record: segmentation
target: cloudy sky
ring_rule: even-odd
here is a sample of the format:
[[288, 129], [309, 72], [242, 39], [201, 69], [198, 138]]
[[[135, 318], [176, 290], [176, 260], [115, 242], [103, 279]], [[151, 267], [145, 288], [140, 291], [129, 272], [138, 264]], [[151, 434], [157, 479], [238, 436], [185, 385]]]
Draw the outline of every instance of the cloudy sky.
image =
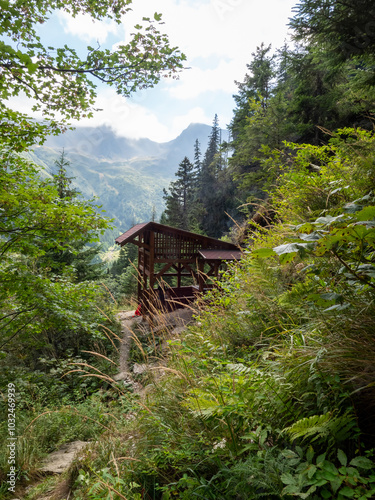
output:
[[272, 44], [273, 49], [280, 48], [288, 37], [287, 21], [297, 0], [134, 0], [131, 12], [127, 14], [122, 25], [109, 22], [93, 23], [90, 18], [82, 16], [73, 19], [65, 14], [59, 14], [52, 23], [44, 26], [42, 34], [47, 43], [52, 43], [56, 46], [66, 44], [77, 48], [89, 44], [94, 45], [98, 41], [102, 47], [110, 47], [119, 42], [126, 41], [134, 25], [145, 16], [152, 17], [155, 11], [162, 13], [165, 24], [163, 28], [169, 36], [171, 43], [187, 55], [186, 69], [181, 75], [179, 80], [165, 80], [153, 89], [139, 92], [127, 100], [116, 95], [115, 91], [109, 88], [100, 88], [97, 105], [104, 110], [95, 114], [95, 118], [79, 124], [93, 126], [105, 124], [111, 126], [118, 134], [133, 138], [145, 137], [161, 142], [173, 139], [192, 122], [212, 124], [213, 117], [217, 112], [222, 129], [230, 122], [234, 105], [232, 95], [237, 92], [234, 80], [242, 81], [246, 72], [246, 64], [251, 61], [251, 55], [261, 43]]

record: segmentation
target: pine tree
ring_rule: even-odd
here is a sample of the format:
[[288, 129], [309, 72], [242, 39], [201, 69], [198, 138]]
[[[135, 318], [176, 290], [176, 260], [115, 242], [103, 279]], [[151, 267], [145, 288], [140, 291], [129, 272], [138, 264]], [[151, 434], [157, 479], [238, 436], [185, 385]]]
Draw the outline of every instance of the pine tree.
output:
[[189, 218], [193, 200], [193, 195], [195, 188], [196, 180], [195, 167], [186, 156], [180, 163], [177, 171], [175, 174], [177, 180], [171, 183], [169, 187], [169, 191], [164, 190], [164, 198], [166, 202], [166, 206], [165, 213], [168, 224], [179, 228], [189, 230]]
[[66, 158], [64, 148], [59, 156], [61, 157], [54, 162], [57, 168], [57, 173], [52, 174], [54, 184], [57, 188], [59, 196], [62, 199], [67, 198], [71, 199], [77, 195], [77, 190], [71, 188], [73, 177], [67, 177], [67, 168], [70, 167], [70, 162]]
[[262, 108], [265, 109], [272, 94], [272, 81], [275, 75], [274, 66], [274, 56], [270, 56], [271, 45], [265, 46], [263, 42], [252, 55], [252, 61], [246, 66], [250, 73], [246, 74], [243, 82], [235, 82], [239, 90], [238, 94], [233, 96], [236, 106], [230, 128], [234, 141], [237, 139], [246, 123], [247, 118], [252, 115], [249, 106], [249, 100], [254, 99], [261, 102]]
[[[91, 236], [88, 234], [82, 236], [81, 240], [76, 242], [72, 245], [66, 245], [66, 248], [58, 250], [52, 248], [46, 251], [44, 256], [39, 259], [40, 264], [48, 264], [51, 273], [58, 275], [62, 275], [67, 272], [71, 274], [74, 282], [90, 281], [95, 280], [103, 276], [104, 270], [104, 266], [99, 258], [100, 246], [88, 246]], [[68, 177], [67, 169], [70, 165], [70, 161], [66, 157], [63, 149], [59, 158], [55, 162], [57, 169], [57, 173], [52, 174], [52, 183], [56, 187], [58, 198], [61, 203], [71, 203], [74, 199], [79, 197], [80, 193], [75, 189], [71, 187], [72, 183], [73, 177]], [[80, 201], [80, 203], [86, 204], [91, 202]]]
[[209, 138], [208, 146], [205, 154], [202, 167], [202, 171], [211, 165], [215, 158], [215, 157], [219, 151], [220, 143], [220, 130], [217, 113], [215, 114], [211, 131]]
[[194, 162], [195, 172], [198, 177], [199, 175], [201, 170], [202, 164], [201, 159], [201, 155], [200, 144], [198, 139], [196, 139], [194, 146]]

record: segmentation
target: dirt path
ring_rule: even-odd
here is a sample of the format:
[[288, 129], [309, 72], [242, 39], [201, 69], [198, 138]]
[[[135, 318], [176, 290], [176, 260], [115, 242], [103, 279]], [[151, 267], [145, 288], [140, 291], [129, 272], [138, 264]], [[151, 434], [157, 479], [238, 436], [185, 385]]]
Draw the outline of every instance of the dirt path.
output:
[[120, 348], [119, 372], [128, 372], [130, 371], [128, 363], [129, 355], [130, 348], [132, 339], [132, 327], [137, 323], [141, 322], [141, 318], [137, 317], [134, 317], [134, 311], [123, 311], [119, 313], [118, 312], [117, 317], [121, 323], [122, 341]]
[[[152, 321], [152, 327], [151, 322], [141, 317], [134, 317], [134, 311], [123, 311], [118, 313], [117, 317], [121, 324], [122, 338], [122, 342], [120, 348], [119, 373], [113, 377], [117, 381], [121, 380], [133, 386], [133, 390], [138, 392], [141, 388], [138, 384], [134, 382], [129, 365], [129, 357], [130, 349], [133, 337], [133, 329], [135, 326], [146, 331], [153, 331], [155, 334], [158, 330], [167, 328], [172, 335], [181, 333], [192, 320], [194, 312], [192, 309], [186, 308], [155, 316]], [[137, 371], [141, 365], [137, 365], [133, 367], [133, 373], [142, 373]]]

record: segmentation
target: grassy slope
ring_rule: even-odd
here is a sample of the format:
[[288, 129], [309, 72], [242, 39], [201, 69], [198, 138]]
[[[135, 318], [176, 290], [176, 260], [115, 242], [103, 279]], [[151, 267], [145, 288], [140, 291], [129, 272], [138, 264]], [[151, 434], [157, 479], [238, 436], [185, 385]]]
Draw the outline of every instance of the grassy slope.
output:
[[374, 235], [375, 201], [373, 197], [375, 174], [373, 158], [374, 140], [370, 134], [348, 131], [332, 138], [328, 148], [296, 147], [294, 163], [284, 170], [282, 165], [273, 165], [282, 172], [271, 200], [280, 220], [270, 230], [252, 227], [252, 246], [239, 266], [229, 270], [219, 290], [200, 306], [196, 324], [177, 337], [168, 330], [134, 331], [137, 338], [132, 353], [133, 362], [159, 362], [163, 369], [150, 371], [139, 376], [147, 389], [141, 396], [128, 393], [121, 386], [122, 397], [107, 396], [112, 416], [105, 422], [109, 427], [97, 444], [69, 473], [75, 500], [107, 498], [147, 499], [196, 498], [223, 500], [298, 498], [317, 499], [373, 498], [375, 479], [373, 452], [375, 432], [373, 423], [375, 350], [374, 345]]
[[[94, 477], [87, 468], [82, 472], [75, 498], [99, 498], [99, 491], [109, 491], [110, 485], [127, 498], [235, 499], [268, 498], [373, 498], [375, 477], [372, 451], [375, 434], [373, 422], [374, 388], [374, 268], [373, 264], [375, 204], [372, 193], [375, 178], [372, 156], [374, 141], [371, 135], [346, 130], [341, 136], [334, 137], [327, 148], [299, 147], [293, 166], [282, 174], [272, 200], [280, 220], [268, 231], [257, 229], [253, 235], [252, 251], [247, 253], [240, 266], [230, 270], [220, 289], [201, 310], [198, 322], [179, 338], [170, 341], [169, 369], [154, 384], [153, 392], [135, 407], [136, 421], [120, 431], [117, 447], [112, 449], [108, 440], [102, 441], [106, 452], [97, 456]], [[138, 331], [142, 352], [165, 356], [165, 351], [158, 351], [154, 334], [148, 338]], [[118, 461], [98, 474], [110, 449]], [[90, 493], [88, 484], [98, 492]], [[171, 338], [167, 328], [163, 334]], [[311, 164], [321, 166], [311, 170]]]

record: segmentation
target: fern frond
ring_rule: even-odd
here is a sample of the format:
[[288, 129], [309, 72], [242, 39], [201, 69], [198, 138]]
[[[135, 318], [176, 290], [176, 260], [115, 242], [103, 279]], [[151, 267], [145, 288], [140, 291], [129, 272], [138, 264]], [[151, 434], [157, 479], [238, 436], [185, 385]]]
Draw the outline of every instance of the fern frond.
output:
[[356, 424], [354, 417], [349, 413], [339, 416], [335, 416], [333, 411], [322, 415], [316, 415], [304, 418], [298, 421], [291, 426], [285, 428], [282, 432], [286, 432], [290, 436], [292, 440], [302, 437], [304, 439], [308, 437], [315, 436], [312, 441], [324, 437], [332, 436], [334, 438], [338, 441], [342, 441], [350, 434], [351, 430]]
[[191, 410], [194, 415], [200, 416], [204, 419], [207, 419], [212, 416], [216, 414], [220, 406], [218, 400], [211, 394], [197, 389], [190, 392], [191, 395], [184, 401], [183, 405]]
[[304, 418], [296, 422], [291, 426], [285, 428], [282, 432], [286, 432], [290, 436], [292, 440], [294, 440], [301, 437], [304, 438], [311, 436], [316, 435], [316, 437], [322, 437], [327, 436], [330, 432], [330, 425], [334, 417], [331, 411], [327, 413], [322, 415], [316, 415]]

